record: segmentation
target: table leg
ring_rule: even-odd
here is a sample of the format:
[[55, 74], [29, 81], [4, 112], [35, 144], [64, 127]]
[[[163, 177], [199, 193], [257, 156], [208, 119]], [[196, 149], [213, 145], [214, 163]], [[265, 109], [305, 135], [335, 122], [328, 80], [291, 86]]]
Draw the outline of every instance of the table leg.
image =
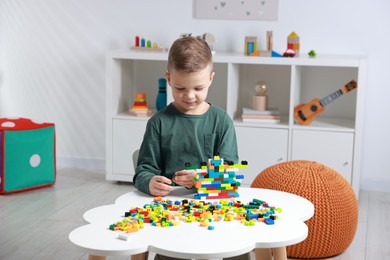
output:
[[101, 256], [89, 255], [88, 260], [106, 260], [106, 256]]
[[274, 260], [287, 260], [287, 256], [286, 247], [282, 247], [278, 248], [273, 248], [272, 250], [274, 258]]
[[272, 260], [272, 253], [271, 249], [265, 248], [256, 248], [255, 251], [256, 260]]
[[147, 260], [148, 258], [148, 252], [144, 252], [146, 253], [142, 253], [134, 255], [131, 256], [131, 260]]

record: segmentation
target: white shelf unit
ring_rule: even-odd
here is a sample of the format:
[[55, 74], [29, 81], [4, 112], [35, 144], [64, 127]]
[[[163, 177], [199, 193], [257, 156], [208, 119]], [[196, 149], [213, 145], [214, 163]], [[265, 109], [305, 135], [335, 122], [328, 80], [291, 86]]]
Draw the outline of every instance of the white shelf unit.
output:
[[[216, 75], [209, 92], [208, 101], [225, 109], [234, 121], [238, 142], [240, 160], [248, 160], [249, 168], [245, 170], [244, 184], [250, 184], [257, 175], [266, 168], [277, 163], [292, 160], [313, 160], [324, 164], [338, 171], [350, 183], [358, 197], [361, 162], [362, 137], [366, 75], [366, 59], [362, 56], [320, 56], [313, 58], [286, 58], [250, 57], [233, 53], [216, 53], [214, 57], [214, 68]], [[129, 116], [126, 111], [132, 106], [135, 92], [146, 92], [148, 105], [154, 109], [158, 89], [158, 79], [164, 76], [166, 69], [167, 53], [157, 53], [126, 51], [115, 51], [107, 54], [106, 61], [106, 175], [108, 180], [131, 181], [134, 174], [132, 154], [141, 144], [147, 119]], [[242, 107], [252, 107], [252, 98], [255, 93], [254, 86], [259, 80], [266, 81], [269, 85], [269, 108], [278, 108], [281, 114], [281, 122], [276, 124], [272, 123], [244, 123], [241, 119]], [[299, 104], [306, 103], [315, 98], [321, 99], [339, 89], [352, 79], [358, 81], [358, 88], [342, 96], [325, 107], [325, 111], [308, 126], [298, 125], [294, 119], [294, 107]], [[172, 101], [168, 85], [168, 103]]]

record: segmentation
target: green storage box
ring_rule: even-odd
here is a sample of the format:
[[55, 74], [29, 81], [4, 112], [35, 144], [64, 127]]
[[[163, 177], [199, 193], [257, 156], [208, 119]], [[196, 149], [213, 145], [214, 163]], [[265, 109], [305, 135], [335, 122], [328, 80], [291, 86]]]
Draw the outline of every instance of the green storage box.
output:
[[0, 118], [0, 194], [6, 194], [34, 189], [54, 185], [56, 177], [55, 146], [55, 127], [53, 123], [38, 123], [26, 118]]

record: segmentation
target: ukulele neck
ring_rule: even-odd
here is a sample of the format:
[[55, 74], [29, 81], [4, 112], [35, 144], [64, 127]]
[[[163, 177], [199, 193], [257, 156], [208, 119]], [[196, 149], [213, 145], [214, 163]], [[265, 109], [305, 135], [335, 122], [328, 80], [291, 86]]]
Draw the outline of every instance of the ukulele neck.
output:
[[320, 100], [320, 104], [323, 106], [325, 106], [333, 101], [342, 95], [343, 95], [343, 93], [341, 89], [337, 91], [336, 91], [333, 93], [327, 96]]

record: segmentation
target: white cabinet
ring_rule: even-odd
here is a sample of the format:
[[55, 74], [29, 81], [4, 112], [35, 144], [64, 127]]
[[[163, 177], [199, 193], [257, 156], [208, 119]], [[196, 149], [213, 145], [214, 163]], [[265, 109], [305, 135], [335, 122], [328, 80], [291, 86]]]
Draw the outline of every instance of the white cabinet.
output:
[[326, 165], [340, 173], [350, 184], [352, 181], [353, 147], [354, 141], [354, 134], [346, 132], [320, 131], [300, 130], [293, 130], [292, 141], [292, 149], [291, 160], [312, 160]]
[[[249, 57], [236, 53], [216, 53], [214, 57], [215, 78], [209, 92], [208, 101], [226, 110], [234, 121], [237, 133], [240, 159], [249, 161], [249, 167], [246, 171], [245, 183], [250, 184], [256, 175], [267, 167], [279, 162], [298, 159], [305, 160], [316, 160], [340, 172], [352, 185], [357, 195], [359, 188], [365, 83], [366, 63], [365, 58], [360, 56], [319, 56], [315, 58], [300, 57], [296, 58]], [[106, 157], [107, 179], [131, 181], [134, 174], [131, 156], [141, 143], [147, 119], [128, 116], [127, 111], [132, 106], [135, 92], [146, 92], [148, 105], [154, 109], [158, 89], [158, 79], [164, 76], [166, 69], [167, 53], [157, 53], [126, 51], [115, 51], [107, 54], [106, 65]], [[252, 107], [252, 98], [255, 93], [254, 86], [260, 80], [268, 82], [269, 88], [268, 95], [270, 108], [278, 108], [282, 117], [280, 123], [244, 123], [241, 119], [242, 107]], [[357, 89], [345, 94], [325, 107], [325, 111], [316, 117], [310, 125], [304, 126], [297, 124], [294, 119], [294, 107], [299, 104], [306, 103], [315, 98], [321, 99], [338, 90], [351, 80], [356, 80], [358, 84]], [[173, 100], [168, 89], [168, 103]]]
[[111, 176], [107, 175], [108, 179], [126, 181], [132, 181], [133, 173], [133, 163], [132, 158], [133, 152], [139, 148], [141, 144], [146, 126], [146, 120], [133, 120], [117, 119], [113, 119], [112, 150], [112, 158], [113, 162], [112, 165]]
[[264, 169], [271, 165], [286, 161], [288, 157], [288, 129], [276, 129], [252, 127], [246, 127], [236, 126], [237, 143], [239, 144], [238, 149], [240, 160], [245, 160], [249, 162], [250, 167], [243, 172], [245, 177], [242, 182], [244, 184], [250, 185], [263, 168]]

